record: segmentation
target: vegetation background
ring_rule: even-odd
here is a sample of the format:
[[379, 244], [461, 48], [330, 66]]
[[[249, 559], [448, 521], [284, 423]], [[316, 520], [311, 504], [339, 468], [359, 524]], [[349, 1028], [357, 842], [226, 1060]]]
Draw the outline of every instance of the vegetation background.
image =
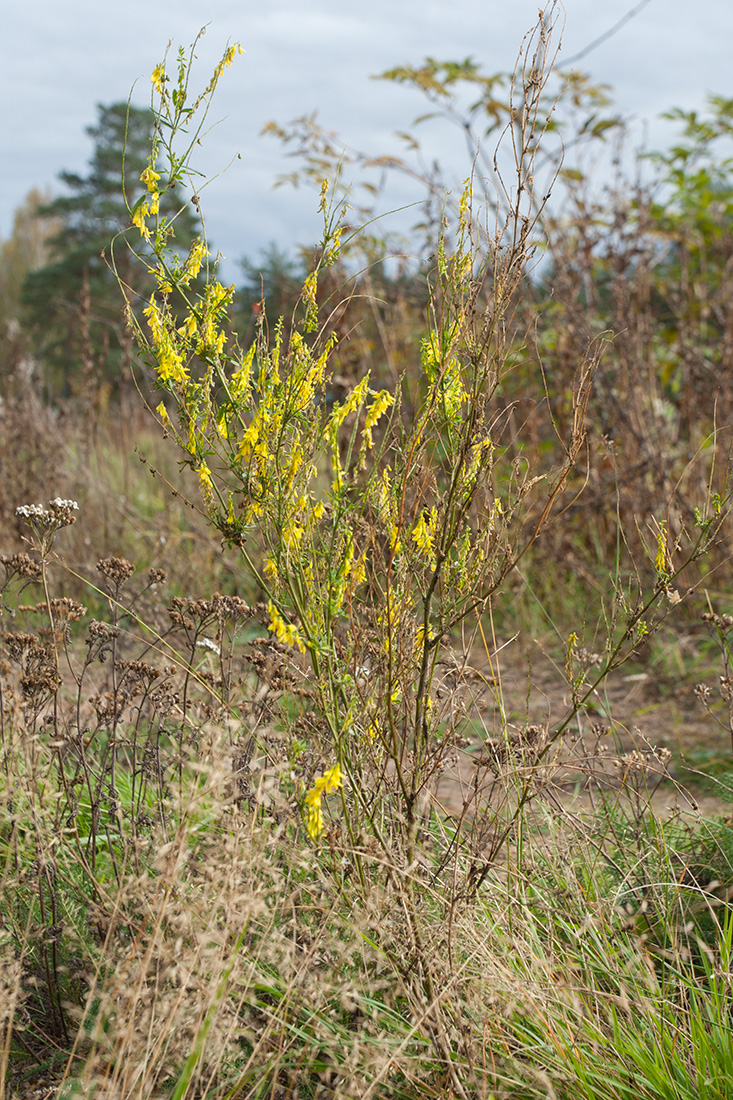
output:
[[[66, 174], [64, 198], [30, 194], [0, 252], [3, 589], [1, 641], [3, 1096], [176, 1097], [728, 1097], [733, 1089], [730, 987], [731, 789], [730, 584], [731, 252], [733, 100], [711, 95], [705, 112], [670, 111], [677, 137], [667, 149], [635, 160], [606, 88], [557, 66], [558, 11], [552, 4], [524, 42], [513, 74], [485, 74], [474, 62], [426, 60], [383, 73], [387, 86], [408, 85], [457, 127], [470, 149], [468, 180], [457, 189], [436, 167], [351, 153], [311, 115], [269, 129], [295, 155], [293, 181], [318, 186], [324, 236], [312, 247], [245, 260], [237, 292], [221, 281], [199, 217], [205, 209], [194, 153], [216, 85], [236, 56], [229, 47], [208, 83], [185, 50], [153, 70], [153, 109], [100, 106], [87, 174]], [[385, 230], [373, 171], [406, 177], [416, 193], [410, 244]], [[612, 176], [595, 177], [595, 150], [611, 150]]]

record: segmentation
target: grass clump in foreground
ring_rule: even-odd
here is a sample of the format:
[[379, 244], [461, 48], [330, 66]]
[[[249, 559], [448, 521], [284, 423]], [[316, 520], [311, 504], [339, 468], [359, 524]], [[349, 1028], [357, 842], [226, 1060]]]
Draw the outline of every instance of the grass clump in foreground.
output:
[[[183, 258], [159, 206], [162, 192], [187, 183], [197, 121], [235, 50], [228, 50], [203, 95], [191, 98], [189, 58], [181, 54], [173, 77], [160, 65], [152, 75], [158, 124], [145, 179], [149, 194], [129, 214], [150, 248], [145, 261], [159, 288], [130, 322], [163, 390], [157, 416], [197, 478], [207, 519], [239, 562], [247, 597], [218, 593], [165, 595], [165, 578], [154, 566], [142, 582], [126, 558], [100, 558], [94, 600], [110, 614], [89, 620], [85, 606], [58, 593], [59, 551], [78, 512], [69, 500], [20, 509], [32, 545], [3, 559], [2, 739], [2, 908], [5, 1095], [18, 1096], [46, 1081], [60, 1096], [209, 1098], [726, 1097], [732, 1095], [730, 829], [724, 822], [690, 829], [679, 814], [657, 815], [649, 795], [669, 761], [653, 744], [622, 753], [597, 729], [592, 753], [580, 735], [597, 689], [674, 611], [687, 576], [704, 571], [707, 549], [726, 535], [728, 496], [711, 492], [695, 503], [696, 524], [669, 535], [662, 500], [647, 564], [617, 560], [590, 653], [575, 632], [565, 641], [566, 714], [540, 725], [510, 723], [498, 671], [494, 613], [511, 594], [508, 578], [583, 486], [584, 419], [598, 356], [592, 344], [556, 419], [541, 369], [534, 380], [561, 448], [524, 446], [507, 389], [524, 340], [515, 319], [543, 203], [533, 190], [535, 159], [549, 118], [541, 112], [551, 53], [551, 24], [544, 18], [523, 48], [513, 82], [514, 124], [507, 132], [517, 174], [491, 234], [482, 226], [466, 183], [454, 229], [439, 240], [419, 376], [376, 390], [365, 375], [338, 400], [328, 378], [333, 346], [318, 280], [342, 249], [342, 211], [323, 188], [324, 242], [294, 316], [240, 350], [226, 326], [231, 293], [210, 269], [203, 235]], [[480, 728], [482, 753], [446, 801], [440, 784]], [[593, 795], [583, 813], [566, 796], [569, 776]]]

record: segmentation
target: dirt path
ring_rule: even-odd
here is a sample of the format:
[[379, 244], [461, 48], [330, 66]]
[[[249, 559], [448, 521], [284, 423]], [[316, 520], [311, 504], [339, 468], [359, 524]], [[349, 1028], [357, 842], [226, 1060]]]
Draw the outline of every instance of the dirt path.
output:
[[[695, 693], [695, 681], [661, 682], [653, 673], [627, 667], [613, 673], [569, 726], [561, 747], [553, 747], [542, 761], [553, 761], [552, 793], [566, 805], [574, 799], [579, 806], [588, 802], [588, 775], [602, 776], [605, 786], [617, 784], [624, 769], [639, 767], [645, 760], [649, 766], [642, 782], [654, 791], [653, 802], [659, 809], [676, 807], [680, 812], [706, 816], [726, 811], [733, 800], [711, 775], [723, 773], [720, 782], [731, 788], [731, 780], [723, 774], [733, 769], [730, 735], [705, 709]], [[484, 769], [488, 776], [479, 780], [485, 787], [491, 780], [491, 757], [502, 751], [502, 708], [510, 735], [529, 761], [533, 752], [525, 747], [534, 738], [539, 742], [566, 717], [572, 702], [561, 671], [536, 646], [524, 660], [505, 650], [491, 668], [484, 659], [472, 698], [469, 742], [441, 778], [436, 795], [448, 811], [459, 812], [471, 790], [476, 790], [477, 769]], [[711, 690], [710, 700], [717, 700], [717, 678], [712, 672], [704, 678]], [[652, 755], [655, 749], [668, 770]], [[500, 682], [500, 691], [491, 685]]]

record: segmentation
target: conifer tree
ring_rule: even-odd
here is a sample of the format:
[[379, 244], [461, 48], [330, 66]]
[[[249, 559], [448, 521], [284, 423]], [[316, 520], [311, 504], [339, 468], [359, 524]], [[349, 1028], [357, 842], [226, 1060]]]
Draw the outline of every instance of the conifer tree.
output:
[[[133, 264], [131, 253], [141, 248], [140, 232], [132, 226], [121, 195], [122, 179], [131, 207], [146, 187], [139, 179], [147, 164], [153, 130], [153, 113], [121, 102], [107, 106], [99, 105], [97, 124], [86, 129], [94, 144], [88, 174], [60, 173], [65, 193], [38, 210], [41, 215], [55, 219], [60, 228], [49, 242], [51, 261], [27, 276], [23, 290], [24, 317], [33, 335], [34, 349], [64, 389], [72, 385], [75, 372], [92, 360], [111, 378], [117, 371], [121, 351], [127, 344], [117, 280], [111, 265], [112, 259], [122, 279], [135, 272], [135, 289], [143, 301], [147, 288], [140, 280], [140, 264]], [[186, 203], [185, 195], [165, 194], [160, 209], [175, 220], [176, 244], [186, 250], [194, 236], [194, 219], [189, 209], [178, 210]]]

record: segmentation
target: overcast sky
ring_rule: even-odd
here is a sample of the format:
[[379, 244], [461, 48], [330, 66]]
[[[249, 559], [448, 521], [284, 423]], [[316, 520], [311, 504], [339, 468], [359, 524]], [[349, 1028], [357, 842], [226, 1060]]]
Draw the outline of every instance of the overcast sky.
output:
[[[211, 238], [227, 257], [229, 274], [236, 274], [233, 262], [245, 254], [252, 258], [272, 239], [282, 245], [313, 242], [319, 230], [313, 194], [272, 188], [275, 175], [293, 168], [276, 142], [258, 135], [269, 118], [284, 122], [317, 109], [320, 121], [354, 147], [379, 153], [395, 149], [392, 131], [405, 128], [424, 107], [417, 93], [368, 78], [400, 63], [419, 63], [425, 56], [454, 60], [472, 56], [486, 72], [511, 70], [523, 35], [537, 19], [538, 0], [264, 0], [125, 0], [124, 4], [102, 0], [5, 0], [0, 48], [0, 236], [10, 233], [13, 211], [32, 187], [53, 187], [61, 169], [84, 172], [91, 148], [83, 129], [95, 121], [95, 104], [125, 100], [137, 79], [136, 103], [148, 103], [150, 73], [171, 39], [175, 45], [189, 45], [204, 22], [211, 23], [198, 51], [200, 79], [205, 81], [228, 41], [240, 41], [246, 52], [224, 76], [212, 114], [223, 122], [207, 140], [206, 167], [222, 168], [237, 152], [243, 157], [206, 192], [205, 211]], [[618, 108], [627, 117], [649, 122], [650, 144], [665, 140], [655, 118], [669, 106], [702, 107], [707, 91], [733, 97], [733, 1], [725, 0], [648, 0], [639, 13], [577, 65], [613, 87]], [[565, 0], [566, 21], [561, 57], [571, 58], [638, 5], [640, 0]]]

